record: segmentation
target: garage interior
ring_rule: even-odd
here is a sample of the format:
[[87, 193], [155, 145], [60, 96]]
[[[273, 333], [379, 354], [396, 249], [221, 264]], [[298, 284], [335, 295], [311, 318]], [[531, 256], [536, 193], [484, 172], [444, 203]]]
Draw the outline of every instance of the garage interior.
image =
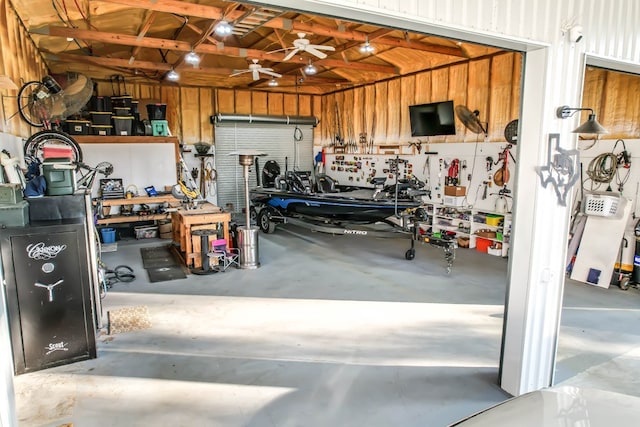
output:
[[[315, 170], [315, 156], [321, 151], [326, 174], [343, 184], [373, 187], [367, 176], [394, 176], [371, 165], [395, 158], [407, 159], [404, 173], [424, 181], [431, 193], [423, 202], [435, 211], [445, 203], [444, 179], [453, 158], [460, 161], [465, 192], [458, 208], [510, 218], [521, 194], [540, 182], [522, 183], [520, 139], [508, 141], [506, 128], [521, 117], [524, 52], [369, 23], [254, 3], [157, 1], [133, 5], [121, 0], [85, 1], [5, 1], [1, 7], [4, 84], [16, 85], [2, 90], [2, 148], [23, 162], [22, 142], [40, 130], [21, 120], [17, 105], [19, 87], [48, 75], [87, 75], [95, 84], [94, 97], [129, 95], [141, 105], [166, 105], [167, 136], [115, 136], [75, 135], [88, 165], [108, 161], [133, 197], [144, 197], [147, 186], [163, 189], [174, 186], [182, 158], [201, 194], [240, 226], [244, 224], [243, 170], [234, 151], [268, 150], [250, 169], [249, 186], [258, 186], [257, 169], [270, 159], [293, 170]], [[292, 224], [278, 225], [274, 233], [259, 233], [259, 268], [233, 269], [210, 275], [188, 274], [185, 279], [151, 283], [144, 268], [140, 250], [175, 242], [175, 235], [137, 239], [135, 225], [156, 223], [141, 217], [116, 224], [96, 206], [97, 231], [114, 228], [118, 240], [100, 255], [105, 266], [130, 266], [136, 280], [114, 283], [101, 300], [96, 339], [97, 357], [12, 377], [19, 425], [113, 425], [134, 423], [141, 425], [446, 425], [511, 397], [498, 383], [512, 255], [507, 239], [500, 244], [498, 256], [463, 247], [460, 231], [450, 274], [441, 247], [417, 243], [413, 260], [405, 259], [409, 240], [322, 234]], [[595, 113], [608, 134], [577, 137], [582, 176], [568, 196], [574, 210], [586, 192], [603, 191], [608, 187], [626, 201], [625, 220], [618, 232], [628, 243], [619, 255], [620, 239], [597, 237], [596, 246], [607, 246], [606, 256], [616, 262], [603, 268], [602, 280], [566, 275], [553, 384], [601, 389], [639, 396], [638, 289], [608, 286], [615, 269], [633, 270], [638, 183], [633, 146], [640, 131], [640, 78], [635, 74], [595, 65], [585, 65], [580, 107]], [[412, 137], [409, 106], [450, 100], [469, 109], [484, 129], [476, 132], [456, 116], [455, 135]], [[108, 312], [144, 306], [151, 325], [124, 333], [109, 333]], [[598, 184], [589, 173], [602, 154], [613, 153], [618, 163], [610, 181]], [[301, 49], [288, 55], [301, 39], [319, 46], [326, 59]], [[235, 27], [232, 35], [220, 36], [214, 31], [224, 21]], [[577, 111], [571, 129], [589, 120], [589, 111]], [[313, 120], [297, 125], [264, 123], [287, 118]], [[194, 248], [190, 253], [193, 270], [204, 265]], [[208, 157], [198, 156], [198, 145], [206, 145]], [[498, 185], [495, 173], [512, 174]], [[200, 59], [194, 66], [186, 60], [192, 52]], [[95, 185], [91, 196], [100, 199], [100, 189]], [[175, 81], [167, 79], [173, 70], [180, 76]], [[423, 227], [434, 232], [434, 219]], [[213, 170], [216, 180], [203, 178]]]

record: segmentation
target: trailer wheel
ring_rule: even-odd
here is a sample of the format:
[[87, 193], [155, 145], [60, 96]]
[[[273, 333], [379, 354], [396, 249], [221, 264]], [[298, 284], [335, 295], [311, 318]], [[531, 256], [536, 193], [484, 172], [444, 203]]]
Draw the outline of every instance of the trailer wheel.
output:
[[415, 257], [415, 249], [412, 248], [412, 249], [407, 250], [405, 254], [405, 259], [408, 260], [413, 260]]
[[624, 290], [628, 290], [630, 281], [630, 278], [628, 277], [624, 277], [620, 280], [619, 285], [620, 289]]
[[271, 220], [271, 211], [267, 208], [263, 208], [259, 213], [257, 218], [259, 227], [260, 227], [261, 231], [267, 234], [270, 234], [274, 232], [276, 227], [276, 223]]

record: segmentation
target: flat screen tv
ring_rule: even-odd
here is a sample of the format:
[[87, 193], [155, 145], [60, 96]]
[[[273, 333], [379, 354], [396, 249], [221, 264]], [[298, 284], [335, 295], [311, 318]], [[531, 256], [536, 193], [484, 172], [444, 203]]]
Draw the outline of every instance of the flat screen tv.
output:
[[439, 102], [409, 106], [410, 116], [411, 134], [413, 137], [426, 136], [449, 135], [455, 135], [455, 122], [454, 105], [452, 100]]

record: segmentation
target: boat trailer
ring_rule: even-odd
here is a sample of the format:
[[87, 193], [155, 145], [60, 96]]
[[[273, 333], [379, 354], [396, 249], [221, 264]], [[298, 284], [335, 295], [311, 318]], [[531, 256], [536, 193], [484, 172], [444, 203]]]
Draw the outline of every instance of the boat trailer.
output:
[[[451, 274], [457, 243], [455, 239], [436, 237], [430, 233], [420, 234], [419, 219], [413, 215], [404, 215], [395, 222], [386, 222], [372, 225], [360, 224], [335, 223], [323, 218], [319, 218], [303, 216], [283, 216], [278, 209], [265, 205], [256, 210], [252, 207], [254, 217], [262, 232], [269, 234], [274, 232], [277, 224], [283, 224], [288, 223], [322, 233], [337, 235], [385, 238], [410, 238], [411, 246], [405, 253], [405, 260], [413, 260], [415, 256], [415, 242], [418, 242], [441, 248], [444, 253], [444, 257], [447, 264], [447, 274]], [[387, 228], [379, 228], [384, 225]]]

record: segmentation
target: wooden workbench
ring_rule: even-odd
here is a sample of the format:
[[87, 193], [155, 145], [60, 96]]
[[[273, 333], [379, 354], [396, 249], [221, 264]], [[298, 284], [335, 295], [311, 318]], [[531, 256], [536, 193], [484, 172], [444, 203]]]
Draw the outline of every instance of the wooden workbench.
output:
[[213, 230], [222, 225], [223, 237], [227, 242], [230, 247], [229, 230], [229, 223], [232, 215], [228, 212], [222, 212], [220, 208], [208, 203], [200, 205], [197, 209], [190, 209], [180, 208], [176, 211], [172, 212], [173, 234], [173, 241], [179, 245], [186, 265], [197, 268], [201, 267], [200, 238], [192, 239], [192, 231], [196, 229], [209, 228], [204, 226], [213, 226]]

